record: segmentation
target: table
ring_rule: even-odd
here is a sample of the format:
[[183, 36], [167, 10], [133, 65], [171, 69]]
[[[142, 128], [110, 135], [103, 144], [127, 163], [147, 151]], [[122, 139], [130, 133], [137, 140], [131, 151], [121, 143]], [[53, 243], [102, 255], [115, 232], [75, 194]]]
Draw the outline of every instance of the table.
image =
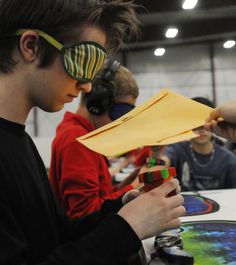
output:
[[[236, 193], [236, 189], [226, 189], [222, 190], [211, 190], [195, 192], [183, 192], [182, 195], [195, 195], [197, 194], [215, 201], [219, 204], [219, 210], [216, 212], [207, 214], [188, 216], [181, 217], [182, 223], [186, 224], [187, 222], [200, 221], [227, 220], [236, 221], [236, 205], [235, 201]], [[173, 264], [163, 263], [163, 261], [158, 258], [155, 259], [155, 261], [150, 261], [150, 254], [154, 252], [154, 237], [144, 240], [143, 241], [143, 245], [145, 253], [145, 257], [146, 258], [142, 257], [143, 263], [144, 265], [148, 264], [153, 265], [171, 265]], [[229, 265], [236, 265], [236, 257]], [[197, 264], [200, 265], [217, 265], [215, 264], [206, 263], [204, 264]], [[227, 264], [225, 263], [217, 263], [220, 264]], [[236, 233], [236, 228], [235, 231]]]

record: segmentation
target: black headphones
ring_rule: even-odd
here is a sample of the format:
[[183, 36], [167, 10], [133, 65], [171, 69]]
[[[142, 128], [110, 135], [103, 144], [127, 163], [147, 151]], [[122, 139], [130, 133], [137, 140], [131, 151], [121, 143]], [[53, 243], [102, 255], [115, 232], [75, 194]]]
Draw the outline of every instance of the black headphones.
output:
[[100, 115], [105, 113], [108, 112], [109, 108], [113, 105], [114, 93], [115, 88], [111, 81], [114, 80], [116, 72], [120, 65], [119, 61], [113, 60], [109, 60], [106, 66], [103, 71], [102, 77], [98, 79], [96, 77], [93, 83], [93, 87], [91, 92], [86, 94], [85, 95], [86, 106], [89, 112], [94, 115]]

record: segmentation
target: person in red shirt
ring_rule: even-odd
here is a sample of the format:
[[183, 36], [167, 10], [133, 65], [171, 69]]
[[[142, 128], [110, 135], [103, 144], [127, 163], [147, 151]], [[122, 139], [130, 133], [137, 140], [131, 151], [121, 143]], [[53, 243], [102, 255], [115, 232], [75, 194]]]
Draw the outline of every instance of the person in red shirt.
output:
[[151, 151], [151, 147], [149, 146], [143, 146], [143, 147], [135, 149], [129, 152], [128, 157], [132, 157], [133, 163], [134, 165], [138, 167], [142, 167], [146, 162], [148, 157], [150, 157], [152, 153]]
[[99, 210], [104, 201], [108, 199], [116, 199], [128, 191], [136, 187], [139, 183], [134, 174], [115, 186], [112, 185], [112, 179], [109, 170], [109, 164], [107, 158], [89, 149], [75, 139], [92, 131], [118, 118], [134, 108], [135, 102], [139, 92], [137, 83], [129, 70], [115, 61], [110, 60], [104, 68], [101, 74], [94, 80], [92, 92], [82, 94], [81, 102], [76, 113], [66, 112], [62, 121], [57, 127], [55, 139], [52, 144], [52, 154], [50, 170], [50, 179], [52, 187], [60, 203], [66, 211], [68, 216], [73, 219], [90, 213]]

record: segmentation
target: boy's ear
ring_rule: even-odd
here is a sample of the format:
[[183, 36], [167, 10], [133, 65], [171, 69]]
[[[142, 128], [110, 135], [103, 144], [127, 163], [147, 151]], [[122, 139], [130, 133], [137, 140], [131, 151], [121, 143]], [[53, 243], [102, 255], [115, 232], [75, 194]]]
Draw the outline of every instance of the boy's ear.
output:
[[25, 61], [30, 62], [34, 61], [37, 57], [39, 47], [38, 44], [39, 37], [37, 33], [29, 30], [29, 31], [24, 32], [21, 36], [19, 42], [19, 48], [22, 55]]

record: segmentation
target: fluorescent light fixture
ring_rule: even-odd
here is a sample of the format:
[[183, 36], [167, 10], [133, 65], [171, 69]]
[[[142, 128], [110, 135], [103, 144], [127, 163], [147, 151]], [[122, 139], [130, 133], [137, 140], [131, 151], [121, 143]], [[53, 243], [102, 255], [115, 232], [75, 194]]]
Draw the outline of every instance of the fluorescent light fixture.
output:
[[163, 56], [165, 52], [165, 49], [163, 48], [158, 48], [154, 51], [154, 55], [157, 56]]
[[178, 33], [178, 29], [176, 28], [171, 28], [167, 29], [167, 30], [165, 34], [166, 38], [175, 38]]
[[196, 5], [198, 1], [199, 0], [185, 0], [182, 6], [183, 9], [193, 9]]
[[236, 42], [233, 40], [230, 40], [226, 41], [223, 45], [224, 48], [231, 48], [235, 46]]

